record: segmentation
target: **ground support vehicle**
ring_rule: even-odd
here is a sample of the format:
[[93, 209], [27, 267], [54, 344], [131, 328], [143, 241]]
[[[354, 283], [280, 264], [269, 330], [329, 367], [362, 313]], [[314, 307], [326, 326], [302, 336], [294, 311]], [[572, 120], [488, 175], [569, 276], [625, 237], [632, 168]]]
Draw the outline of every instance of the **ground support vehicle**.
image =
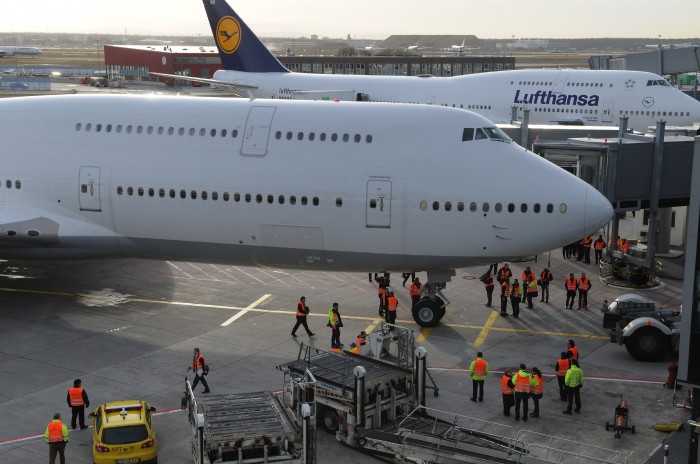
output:
[[193, 432], [192, 451], [195, 464], [202, 464], [220, 462], [294, 464], [312, 464], [316, 463], [315, 444], [315, 419], [312, 405], [305, 399], [313, 390], [313, 379], [303, 376], [285, 379], [285, 387], [280, 394], [267, 391], [246, 393], [210, 395], [197, 397], [193, 394], [190, 383], [186, 379], [186, 394], [183, 400], [183, 409], [188, 409], [188, 416]]
[[123, 400], [101, 404], [89, 416], [93, 421], [93, 433], [92, 462], [96, 464], [125, 464], [134, 463], [157, 464], [157, 443], [154, 423], [152, 414], [156, 409], [144, 401], [140, 400]]
[[628, 454], [524, 430], [516, 431], [512, 427], [433, 409], [426, 407], [426, 350], [420, 347], [415, 350], [415, 359], [410, 367], [402, 367], [392, 363], [347, 351], [339, 353], [327, 352], [302, 345], [297, 360], [276, 367], [290, 376], [312, 375], [315, 379], [314, 398], [318, 417], [323, 428], [334, 433], [339, 442], [390, 462], [399, 463], [455, 463], [491, 462], [502, 463], [586, 462], [595, 463], [625, 463]]
[[669, 351], [678, 352], [680, 340], [680, 333], [681, 311], [657, 309], [655, 303], [641, 296], [634, 294], [624, 294], [609, 304], [605, 301], [602, 308], [604, 328], [611, 329], [610, 341], [613, 343], [624, 344], [629, 353], [636, 359], [642, 361], [657, 361], [663, 358]]

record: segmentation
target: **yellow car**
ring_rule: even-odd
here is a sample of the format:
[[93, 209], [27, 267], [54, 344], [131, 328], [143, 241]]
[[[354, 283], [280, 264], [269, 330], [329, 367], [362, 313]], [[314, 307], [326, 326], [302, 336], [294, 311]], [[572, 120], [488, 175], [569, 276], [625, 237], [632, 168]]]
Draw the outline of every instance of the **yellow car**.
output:
[[93, 460], [95, 464], [129, 464], [133, 463], [150, 464], [157, 464], [157, 451], [155, 431], [152, 413], [155, 409], [142, 400], [129, 400], [102, 404], [89, 415], [93, 420]]

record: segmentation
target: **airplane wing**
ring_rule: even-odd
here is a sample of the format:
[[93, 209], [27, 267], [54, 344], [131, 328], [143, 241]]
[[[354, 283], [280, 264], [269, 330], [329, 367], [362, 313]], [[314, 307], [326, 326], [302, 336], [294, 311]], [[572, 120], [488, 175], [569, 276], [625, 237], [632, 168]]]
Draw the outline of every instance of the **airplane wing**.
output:
[[258, 89], [257, 86], [246, 84], [241, 84], [213, 79], [201, 78], [186, 76], [168, 74], [162, 73], [150, 72], [149, 75], [193, 82], [204, 83], [229, 88], [232, 92], [241, 97], [248, 98], [255, 98], [251, 91]]

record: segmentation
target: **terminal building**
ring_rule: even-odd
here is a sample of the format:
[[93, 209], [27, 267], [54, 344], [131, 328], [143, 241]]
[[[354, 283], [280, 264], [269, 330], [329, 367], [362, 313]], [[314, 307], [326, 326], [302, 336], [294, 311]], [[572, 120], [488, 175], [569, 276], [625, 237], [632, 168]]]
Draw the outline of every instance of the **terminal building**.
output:
[[[467, 74], [514, 69], [515, 65], [515, 57], [493, 56], [454, 56], [365, 56], [347, 57], [325, 56], [281, 56], [277, 58], [291, 71], [304, 73], [414, 76], [424, 74], [446, 77]], [[108, 78], [130, 80], [152, 80], [148, 72], [154, 72], [202, 78], [211, 78], [216, 70], [222, 69], [218, 51], [214, 46], [124, 45], [104, 45], [105, 62]]]

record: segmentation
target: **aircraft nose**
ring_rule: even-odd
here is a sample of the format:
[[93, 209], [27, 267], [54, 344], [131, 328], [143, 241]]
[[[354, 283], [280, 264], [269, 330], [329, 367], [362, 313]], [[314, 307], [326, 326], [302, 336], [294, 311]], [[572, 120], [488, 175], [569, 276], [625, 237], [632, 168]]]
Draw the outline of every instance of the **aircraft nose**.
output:
[[584, 223], [584, 234], [592, 234], [600, 229], [612, 220], [614, 212], [611, 203], [601, 193], [591, 186], [587, 186]]

